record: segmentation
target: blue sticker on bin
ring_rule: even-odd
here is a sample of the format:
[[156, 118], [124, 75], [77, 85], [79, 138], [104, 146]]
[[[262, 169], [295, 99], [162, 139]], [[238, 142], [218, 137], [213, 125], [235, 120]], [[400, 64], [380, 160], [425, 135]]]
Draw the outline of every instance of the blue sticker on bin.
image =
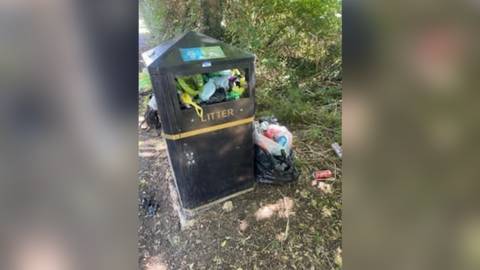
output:
[[211, 62], [203, 62], [202, 65], [202, 67], [210, 67], [212, 65]]
[[213, 59], [224, 58], [226, 57], [220, 46], [211, 46], [213, 47], [209, 47], [189, 48], [179, 49], [182, 57], [184, 61], [191, 61], [202, 60]]

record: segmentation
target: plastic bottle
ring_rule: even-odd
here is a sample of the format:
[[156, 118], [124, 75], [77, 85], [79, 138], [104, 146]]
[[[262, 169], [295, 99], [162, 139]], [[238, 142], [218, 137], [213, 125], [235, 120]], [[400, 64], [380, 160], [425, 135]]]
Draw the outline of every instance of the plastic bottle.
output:
[[277, 143], [284, 147], [285, 146], [287, 145], [288, 140], [286, 136], [283, 135], [279, 137], [277, 141]]
[[286, 140], [285, 146], [291, 147], [292, 141], [293, 138], [291, 133], [290, 133], [286, 127], [273, 124], [270, 124], [268, 130], [269, 135], [271, 136], [270, 138], [274, 140], [277, 143], [281, 136], [285, 136]]
[[199, 94], [200, 100], [201, 98], [204, 102], [205, 101], [209, 100], [211, 96], [215, 93], [216, 88], [215, 85], [214, 80], [210, 79], [209, 79], [207, 83], [203, 86], [203, 91]]
[[331, 144], [332, 148], [340, 159], [342, 159], [342, 149], [339, 144], [335, 142], [334, 144], [333, 142], [332, 146]]

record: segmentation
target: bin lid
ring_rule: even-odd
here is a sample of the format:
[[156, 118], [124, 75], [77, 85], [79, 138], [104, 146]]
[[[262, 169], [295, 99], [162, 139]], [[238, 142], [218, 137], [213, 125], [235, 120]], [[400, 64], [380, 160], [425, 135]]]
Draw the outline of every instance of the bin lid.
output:
[[224, 62], [229, 60], [248, 59], [254, 58], [254, 54], [247, 52], [236, 47], [194, 31], [190, 31], [174, 38], [142, 54], [144, 60], [149, 69], [159, 69], [192, 65], [201, 62], [209, 62], [213, 63], [218, 62]]

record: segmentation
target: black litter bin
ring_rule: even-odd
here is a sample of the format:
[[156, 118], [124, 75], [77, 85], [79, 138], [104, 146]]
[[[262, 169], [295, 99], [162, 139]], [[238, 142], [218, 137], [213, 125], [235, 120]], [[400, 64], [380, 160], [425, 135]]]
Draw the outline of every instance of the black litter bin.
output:
[[[211, 205], [252, 190], [254, 183], [254, 151], [253, 126], [255, 86], [254, 63], [255, 56], [238, 48], [193, 31], [175, 38], [144, 53], [143, 57], [148, 67], [167, 145], [169, 158], [183, 210], [188, 213], [195, 213]], [[203, 115], [196, 110], [193, 105], [188, 108], [183, 99], [183, 91], [188, 91], [179, 83], [193, 74], [198, 81], [201, 75], [203, 85], [210, 83], [210, 79], [215, 82], [216, 92], [226, 96], [235, 93], [224, 88], [239, 90], [238, 80], [243, 81], [243, 94], [239, 97], [212, 104], [208, 100], [204, 102], [198, 96], [191, 98], [198, 101], [198, 105], [203, 111]], [[229, 76], [229, 83], [232, 87], [217, 87], [222, 83], [226, 86], [225, 76]], [[237, 82], [229, 73], [238, 74]]]

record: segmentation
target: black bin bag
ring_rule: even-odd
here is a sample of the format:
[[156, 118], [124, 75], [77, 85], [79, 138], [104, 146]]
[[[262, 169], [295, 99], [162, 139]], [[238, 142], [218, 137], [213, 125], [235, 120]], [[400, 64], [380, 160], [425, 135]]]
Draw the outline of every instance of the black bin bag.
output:
[[258, 183], [267, 184], [274, 184], [281, 185], [292, 182], [297, 180], [299, 176], [299, 173], [294, 163], [293, 151], [292, 150], [288, 156], [283, 149], [282, 151], [282, 155], [278, 156], [272, 154], [266, 150], [255, 144], [254, 148], [255, 156], [255, 178]]

